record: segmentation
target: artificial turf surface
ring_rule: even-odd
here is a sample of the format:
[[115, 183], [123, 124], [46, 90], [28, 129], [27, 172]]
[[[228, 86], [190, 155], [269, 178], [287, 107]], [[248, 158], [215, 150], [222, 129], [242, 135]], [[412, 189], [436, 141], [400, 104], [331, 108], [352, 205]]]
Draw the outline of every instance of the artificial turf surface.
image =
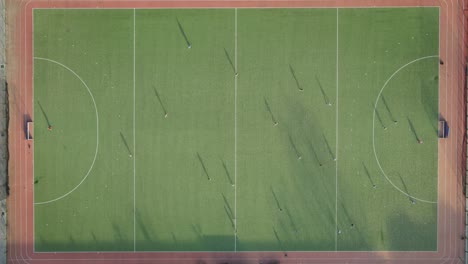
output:
[[[201, 9], [95, 10], [35, 9], [34, 14], [34, 57], [34, 135], [35, 247], [36, 251], [215, 251], [292, 250], [315, 251], [373, 250], [433, 251], [437, 249], [437, 203], [437, 195], [438, 58], [434, 57], [418, 60], [401, 69], [387, 84], [376, 101], [386, 81], [402, 66], [418, 58], [438, 55], [438, 8], [398, 8], [387, 9], [237, 9]], [[416, 137], [425, 142], [418, 145]]]

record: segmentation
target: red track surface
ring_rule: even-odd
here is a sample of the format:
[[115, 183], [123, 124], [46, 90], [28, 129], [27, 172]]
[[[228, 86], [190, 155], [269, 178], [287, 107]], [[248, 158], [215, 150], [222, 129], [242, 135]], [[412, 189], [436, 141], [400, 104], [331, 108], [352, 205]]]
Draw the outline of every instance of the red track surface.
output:
[[[465, 214], [465, 199], [462, 193], [466, 166], [465, 139], [465, 76], [464, 72], [467, 40], [467, 20], [463, 10], [468, 8], [468, 0], [331, 0], [287, 1], [280, 0], [248, 1], [225, 1], [221, 0], [199, 1], [175, 1], [82, 0], [78, 1], [60, 0], [43, 1], [39, 0], [7, 0], [7, 20], [9, 28], [8, 59], [8, 80], [10, 107], [9, 142], [10, 159], [9, 164], [9, 176], [10, 196], [8, 202], [8, 263], [226, 263], [267, 263], [272, 260], [277, 260], [281, 263], [442, 263], [446, 264], [463, 263], [464, 257], [464, 241], [460, 238], [464, 234]], [[25, 140], [25, 126], [28, 116], [33, 116], [32, 107], [32, 9], [38, 7], [48, 8], [61, 7], [111, 8], [206, 7], [351, 7], [373, 6], [440, 6], [440, 57], [446, 63], [439, 68], [440, 94], [439, 108], [441, 115], [446, 118], [451, 127], [450, 138], [439, 141], [438, 252], [289, 252], [286, 258], [282, 252], [252, 252], [230, 253], [201, 252], [195, 253], [117, 253], [34, 253], [33, 248], [34, 235], [33, 224], [33, 143]]]

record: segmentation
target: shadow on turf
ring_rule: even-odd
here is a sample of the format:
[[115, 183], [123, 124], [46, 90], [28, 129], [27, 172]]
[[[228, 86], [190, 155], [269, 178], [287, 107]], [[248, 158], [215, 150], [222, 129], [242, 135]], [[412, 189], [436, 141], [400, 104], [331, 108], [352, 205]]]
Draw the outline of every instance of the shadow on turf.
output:
[[297, 77], [294, 69], [291, 65], [290, 63], [289, 65], [289, 69], [292, 76], [296, 84], [296, 86], [299, 91], [303, 91], [304, 90], [301, 85]]
[[439, 89], [428, 89], [428, 87], [438, 87], [438, 74], [431, 79], [427, 79], [420, 89], [425, 89], [421, 91], [421, 101], [423, 105], [424, 110], [436, 134], [438, 133], [438, 127], [436, 123], [435, 123], [437, 119], [439, 114], [438, 109], [438, 97]]
[[407, 117], [407, 119], [410, 129], [412, 132], [416, 140], [417, 141], [421, 140], [413, 124], [413, 123], [409, 117]]
[[225, 47], [224, 49], [224, 53], [234, 73], [236, 73], [235, 65], [233, 63], [227, 50], [226, 49]]
[[159, 93], [155, 87], [153, 85], [153, 90], [156, 97], [164, 113], [164, 117], [167, 117], [168, 112], [167, 111], [163, 103]]
[[200, 154], [197, 152], [196, 154], [199, 162], [208, 180], [211, 180], [210, 175], [209, 177], [208, 171], [202, 158]]
[[371, 103], [372, 108], [375, 112], [375, 117], [376, 115], [377, 119], [384, 130], [388, 129], [387, 128], [387, 127], [383, 121], [383, 120], [378, 109], [377, 109], [373, 103]]
[[122, 133], [123, 132], [120, 132], [120, 136], [123, 143], [126, 148], [127, 152], [128, 150], [128, 155], [132, 156], [130, 155], [132, 155], [132, 151], [131, 151], [129, 146], [127, 142], [127, 141]]
[[289, 142], [292, 148], [295, 153], [296, 156], [299, 160], [302, 159], [302, 156], [299, 151], [290, 134], [288, 134], [288, 136]]
[[222, 159], [221, 158], [222, 165], [224, 169], [226, 176], [227, 177], [230, 184], [233, 185], [234, 183], [232, 179], [226, 164], [224, 160]]
[[331, 102], [328, 96], [323, 88], [323, 87], [320, 81], [316, 75], [315, 74], [315, 78], [320, 90], [324, 100], [325, 104], [331, 106]]
[[381, 98], [386, 110], [387, 110], [387, 114], [388, 114], [393, 123], [396, 123], [397, 121], [393, 114], [393, 113], [390, 108], [384, 96], [383, 94]]
[[179, 20], [178, 19], [177, 17], [176, 19], [180, 32], [182, 35], [186, 43], [187, 47], [191, 48], [191, 44], [181, 24]]
[[46, 121], [48, 127], [52, 126], [51, 125], [50, 121], [47, 114], [46, 113], [40, 102], [41, 101], [37, 101], [39, 108], [40, 109], [42, 114], [43, 114], [43, 116]]
[[276, 125], [278, 124], [277, 120], [274, 115], [270, 107], [270, 105], [266, 98], [264, 98], [264, 102], [265, 106], [271, 117], [273, 124]]

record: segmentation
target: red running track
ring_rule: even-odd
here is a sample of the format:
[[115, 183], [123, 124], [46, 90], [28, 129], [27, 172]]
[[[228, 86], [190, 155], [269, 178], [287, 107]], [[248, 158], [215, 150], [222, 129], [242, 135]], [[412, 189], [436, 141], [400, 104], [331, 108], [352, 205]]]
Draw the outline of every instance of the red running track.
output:
[[[49, 0], [7, 0], [8, 43], [7, 59], [10, 112], [9, 135], [9, 177], [10, 195], [8, 201], [8, 234], [7, 255], [8, 263], [174, 263], [268, 263], [275, 260], [281, 263], [429, 263], [453, 264], [464, 263], [464, 242], [460, 237], [464, 234], [465, 214], [465, 199], [463, 193], [466, 157], [465, 147], [466, 109], [465, 77], [467, 34], [468, 25], [464, 10], [468, 8], [468, 0], [325, 0], [291, 1], [280, 0], [246, 1], [210, 0], [204, 1], [155, 0], [141, 1], [117, 0]], [[282, 252], [234, 252], [230, 253], [210, 252], [181, 252], [175, 253], [159, 252], [71, 253], [35, 253], [33, 249], [34, 234], [33, 225], [33, 143], [25, 140], [25, 123], [28, 116], [33, 117], [32, 106], [32, 9], [40, 7], [45, 8], [141, 8], [248, 7], [378, 7], [381, 6], [440, 6], [440, 57], [445, 63], [440, 67], [439, 78], [440, 85], [439, 98], [440, 113], [451, 125], [451, 134], [448, 139], [439, 140], [438, 181], [439, 190], [438, 201], [438, 251], [434, 252], [288, 252], [287, 258]]]

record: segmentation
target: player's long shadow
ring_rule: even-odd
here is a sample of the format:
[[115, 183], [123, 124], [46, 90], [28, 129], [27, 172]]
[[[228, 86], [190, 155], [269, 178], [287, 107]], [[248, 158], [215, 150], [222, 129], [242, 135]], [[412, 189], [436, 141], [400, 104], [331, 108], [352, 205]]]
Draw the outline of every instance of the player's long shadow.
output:
[[226, 208], [228, 209], [229, 215], [233, 216], [233, 211], [227, 199], [223, 193], [222, 194], [222, 195], [225, 205]]
[[287, 216], [289, 220], [291, 226], [294, 232], [297, 234], [299, 231], [298, 227], [293, 218], [287, 206], [285, 209], [285, 211]]
[[350, 215], [344, 204], [345, 203], [341, 203], [341, 206], [344, 214], [347, 219], [348, 222], [351, 222], [352, 220], [352, 219]]
[[274, 199], [276, 203], [277, 207], [280, 211], [284, 211], [283, 210], [280, 203], [278, 198], [272, 187], [270, 185], [270, 189], [272, 193]]
[[403, 186], [403, 188], [404, 190], [407, 195], [408, 199], [412, 202], [414, 202], [414, 199], [410, 196], [412, 196], [409, 191], [406, 184], [403, 179], [399, 173], [397, 173], [398, 176]]
[[384, 96], [382, 94], [382, 101], [388, 113], [390, 118], [392, 121], [392, 122], [396, 123], [397, 121], [394, 116], [387, 103], [387, 101], [386, 101]]
[[281, 240], [275, 228], [273, 226], [273, 232], [275, 236], [276, 239], [281, 251], [284, 251], [284, 248]]
[[38, 101], [37, 100], [38, 104], [38, 105], [47, 123], [48, 127], [52, 126], [51, 125], [51, 124], [47, 115], [40, 102]]
[[192, 231], [196, 234], [197, 238], [201, 241], [203, 238], [203, 234], [201, 229], [199, 225], [197, 224], [192, 224], [191, 227], [192, 227]]
[[177, 17], [176, 19], [178, 26], [179, 29], [186, 42], [187, 47], [191, 47], [191, 44], [181, 24], [179, 20], [178, 19]]
[[207, 169], [203, 160], [199, 153], [198, 152], [196, 153], [201, 166], [202, 166], [204, 172], [208, 180], [212, 180], [211, 179], [208, 173]]
[[119, 227], [114, 223], [111, 224], [112, 228], [112, 229], [114, 233], [117, 237], [119, 241], [122, 241], [123, 239], [122, 233]]
[[158, 91], [157, 90], [153, 85], [153, 89], [156, 97], [164, 113], [164, 117], [167, 117], [168, 113], [162, 101]]
[[72, 235], [70, 235], [68, 239], [69, 239], [71, 245], [76, 245], [76, 242]]
[[328, 96], [325, 92], [321, 83], [317, 76], [315, 74], [315, 78], [318, 84], [320, 90], [322, 94], [325, 104], [330, 106], [332, 105], [330, 100]]
[[234, 63], [233, 63], [227, 50], [226, 49], [225, 47], [224, 49], [224, 53], [234, 73], [236, 73], [236, 71]]
[[374, 181], [373, 181], [371, 176], [368, 170], [368, 169], [364, 163], [363, 161], [362, 164], [362, 165], [364, 169], [366, 175], [373, 187], [374, 185], [375, 187]]
[[97, 244], [98, 240], [97, 241], [97, 237], [95, 233], [91, 231], [90, 234], [94, 243]]
[[222, 165], [224, 169], [226, 175], [229, 181], [229, 182], [231, 185], [234, 184], [234, 183], [232, 179], [226, 164], [224, 161], [224, 160], [221, 159]]
[[416, 140], [419, 141], [420, 139], [414, 126], [412, 122], [408, 116], [407, 119], [407, 120], [411, 130]]
[[178, 241], [174, 233], [172, 232], [171, 231], [171, 236], [175, 245], [178, 245]]
[[224, 205], [225, 212], [227, 216], [230, 221], [232, 227], [235, 228], [234, 222], [233, 219], [234, 218], [232, 214], [231, 214], [229, 209], [225, 206]]
[[303, 158], [302, 157], [297, 147], [292, 138], [290, 134], [288, 134], [288, 136], [290, 144], [292, 147], [296, 155], [296, 156], [299, 160]]
[[152, 242], [152, 238], [148, 229], [147, 230], [147, 225], [144, 225], [146, 224], [142, 222], [140, 213], [137, 209], [135, 212], [136, 215], [135, 216], [136, 223], [138, 227], [141, 231], [146, 241], [148, 241]]
[[121, 139], [125, 146], [127, 150], [129, 155], [132, 155], [132, 151], [131, 151], [129, 146], [123, 134], [122, 133], [121, 131], [120, 134]]
[[322, 166], [322, 163], [321, 163], [317, 153], [314, 147], [313, 148], [313, 144], [308, 140], [307, 139], [308, 145], [314, 157], [317, 162], [318, 165], [321, 166]]
[[295, 73], [295, 71], [291, 65], [289, 63], [289, 66], [290, 72], [293, 78], [294, 79], [298, 90], [303, 91], [303, 89]]
[[328, 151], [333, 160], [336, 160], [336, 157], [331, 148], [327, 139], [323, 133], [322, 135], [323, 139], [326, 145]]
[[278, 123], [274, 115], [266, 98], [264, 98], [264, 101], [266, 108], [270, 115], [272, 120], [273, 124], [276, 126]]
[[387, 128], [384, 123], [378, 110], [375, 105], [374, 106], [371, 102], [372, 108], [375, 112], [375, 114], [380, 124], [385, 131]]

